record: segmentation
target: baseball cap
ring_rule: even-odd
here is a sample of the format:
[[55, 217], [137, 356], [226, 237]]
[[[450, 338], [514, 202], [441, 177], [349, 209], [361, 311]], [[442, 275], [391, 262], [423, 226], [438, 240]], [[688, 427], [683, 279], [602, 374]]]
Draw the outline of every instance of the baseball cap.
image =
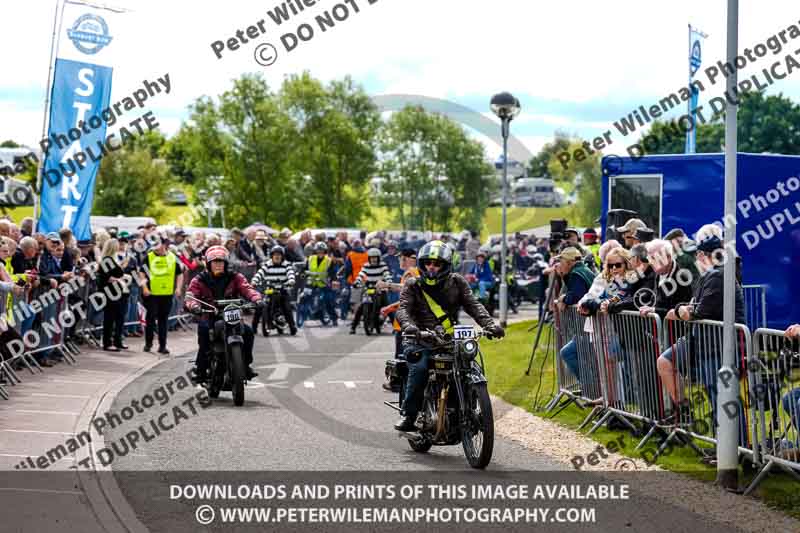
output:
[[705, 253], [710, 253], [715, 251], [715, 250], [723, 248], [723, 245], [721, 239], [715, 235], [711, 235], [711, 236], [701, 241], [697, 244], [696, 249]]
[[623, 226], [616, 228], [617, 231], [624, 233], [634, 231], [640, 228], [647, 228], [646, 224], [640, 219], [636, 218], [632, 218], [627, 221]]
[[556, 258], [557, 260], [578, 261], [582, 256], [581, 252], [577, 249], [573, 247], [566, 247]]
[[50, 232], [46, 234], [46, 239], [50, 241], [54, 241], [59, 242], [62, 240], [57, 232]]
[[124, 242], [128, 242], [130, 235], [127, 231], [121, 231], [118, 235], [118, 240]]

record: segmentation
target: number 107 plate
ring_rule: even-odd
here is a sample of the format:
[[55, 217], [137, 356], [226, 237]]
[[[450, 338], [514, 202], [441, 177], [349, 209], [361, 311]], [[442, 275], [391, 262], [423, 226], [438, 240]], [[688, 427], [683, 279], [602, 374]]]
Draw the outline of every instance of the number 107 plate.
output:
[[227, 322], [236, 322], [241, 320], [240, 312], [238, 308], [224, 311], [224, 320]]
[[472, 326], [454, 326], [453, 338], [458, 340], [465, 339], [471, 339], [475, 338], [476, 334], [476, 329]]

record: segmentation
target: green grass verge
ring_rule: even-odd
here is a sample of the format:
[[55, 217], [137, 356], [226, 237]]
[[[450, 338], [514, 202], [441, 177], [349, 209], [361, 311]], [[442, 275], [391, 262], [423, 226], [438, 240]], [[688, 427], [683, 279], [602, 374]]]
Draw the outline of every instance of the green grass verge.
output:
[[[536, 334], [536, 328], [529, 332], [529, 328], [539, 325], [535, 320], [509, 325], [506, 336], [501, 342], [481, 341], [481, 347], [485, 362], [490, 392], [510, 403], [543, 418], [551, 416], [541, 409], [557, 391], [553, 362], [554, 358], [553, 349], [547, 354], [549, 326], [543, 330], [536, 356], [529, 375], [525, 375]], [[800, 519], [800, 485], [790, 477], [775, 470], [759, 486], [754, 493], [768, 504]], [[666, 469], [686, 474], [711, 483], [716, 478], [716, 468], [700, 463], [696, 454], [688, 447], [675, 446], [670, 453], [657, 459], [657, 464]], [[604, 446], [611, 441], [619, 442], [620, 435], [624, 444], [620, 453], [643, 463], [655, 451], [656, 441], [652, 438], [641, 452], [634, 450], [640, 439], [632, 436], [630, 432], [610, 431], [604, 426], [588, 436]], [[572, 404], [554, 417], [553, 421], [575, 431], [589, 413]], [[740, 481], [746, 485], [754, 476], [752, 472], [741, 472]], [[532, 410], [538, 389], [538, 410]], [[585, 435], [590, 426], [580, 431]], [[556, 342], [553, 336], [552, 345]]]

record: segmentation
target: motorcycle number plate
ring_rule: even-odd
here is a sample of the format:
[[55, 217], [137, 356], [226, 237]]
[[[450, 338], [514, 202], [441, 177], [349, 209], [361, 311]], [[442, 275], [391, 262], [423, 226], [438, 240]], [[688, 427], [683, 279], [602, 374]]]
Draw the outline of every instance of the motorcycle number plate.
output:
[[241, 320], [241, 315], [239, 309], [224, 310], [224, 320], [229, 323], [237, 322]]
[[453, 338], [457, 340], [472, 339], [476, 338], [476, 332], [474, 326], [455, 326], [453, 333]]
[[369, 295], [375, 294], [376, 290], [375, 288], [370, 288], [367, 290], [367, 294], [371, 294]]
[[274, 289], [272, 288], [268, 288], [267, 290], [266, 288], [265, 294], [270, 295], [272, 295], [274, 293]]

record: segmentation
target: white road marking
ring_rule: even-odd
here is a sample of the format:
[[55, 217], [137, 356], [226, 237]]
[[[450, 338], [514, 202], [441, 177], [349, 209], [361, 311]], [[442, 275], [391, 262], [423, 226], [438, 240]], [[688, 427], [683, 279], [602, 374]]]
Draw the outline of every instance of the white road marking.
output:
[[329, 384], [333, 384], [340, 383], [344, 384], [345, 388], [351, 389], [356, 388], [356, 384], [371, 384], [373, 381], [367, 381], [341, 380], [336, 380], [332, 381], [328, 381]]
[[90, 396], [76, 395], [63, 395], [59, 394], [37, 393], [32, 393], [31, 396], [45, 397], [60, 398], [85, 399], [91, 398]]
[[54, 383], [78, 384], [85, 385], [104, 385], [104, 382], [97, 382], [77, 381], [67, 380], [51, 379], [47, 379], [46, 381]]
[[35, 410], [31, 410], [19, 409], [14, 412], [37, 414], [53, 415], [76, 416], [80, 413], [71, 412], [51, 411]]
[[310, 381], [304, 381], [304, 387], [307, 388], [315, 388], [315, 386], [314, 382]]
[[268, 387], [286, 389], [288, 388], [288, 382], [286, 381], [278, 381], [280, 382], [275, 382], [264, 384], [262, 384], [266, 387]]
[[0, 431], [8, 432], [21, 433], [47, 434], [54, 435], [64, 435], [75, 436], [75, 434], [70, 432], [59, 432], [47, 431], [29, 430], [7, 429], [0, 429]]
[[11, 487], [0, 487], [0, 491], [27, 492], [53, 493], [58, 494], [82, 495], [85, 493], [77, 491], [69, 491], [46, 489], [17, 488]]
[[258, 366], [257, 369], [274, 369], [273, 371], [267, 379], [270, 380], [286, 380], [288, 377], [291, 369], [308, 369], [312, 367], [306, 365], [291, 363], [282, 361], [274, 364]]

